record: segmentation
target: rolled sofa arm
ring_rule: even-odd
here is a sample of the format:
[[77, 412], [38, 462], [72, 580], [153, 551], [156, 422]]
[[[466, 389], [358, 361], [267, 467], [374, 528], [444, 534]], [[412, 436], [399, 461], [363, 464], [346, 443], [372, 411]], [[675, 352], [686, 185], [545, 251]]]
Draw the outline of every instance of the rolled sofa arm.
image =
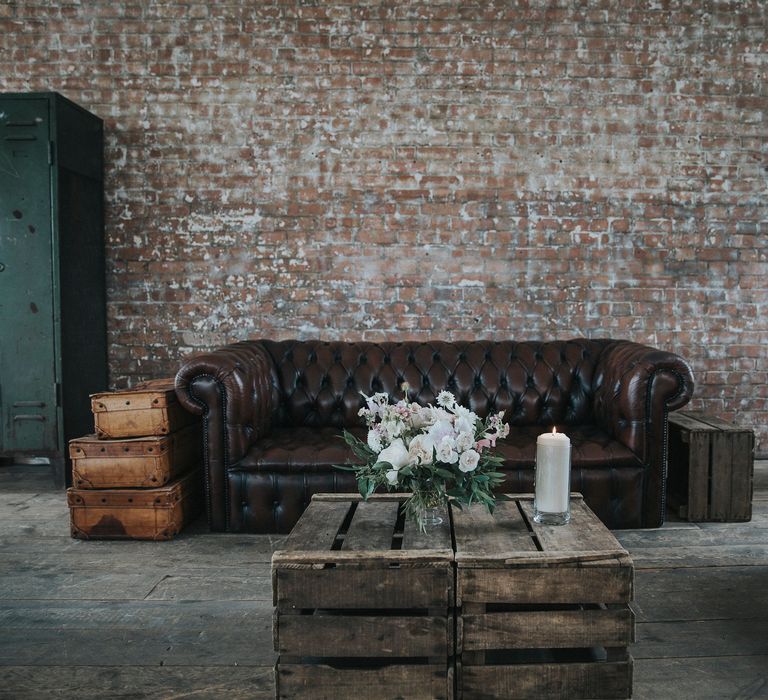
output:
[[243, 457], [252, 443], [270, 431], [273, 407], [272, 362], [261, 344], [255, 341], [242, 341], [213, 351], [189, 357], [178, 372], [175, 380], [176, 392], [180, 402], [189, 411], [203, 416], [204, 462], [206, 500], [208, 519], [211, 530], [226, 531], [229, 509], [229, 496], [226, 477], [227, 468]]
[[617, 340], [608, 342], [598, 361], [594, 378], [593, 414], [598, 425], [620, 442], [631, 449], [648, 468], [644, 484], [643, 527], [657, 527], [663, 524], [666, 504], [668, 413], [687, 404], [693, 395], [694, 381], [691, 369], [685, 360], [675, 354], [628, 341]]

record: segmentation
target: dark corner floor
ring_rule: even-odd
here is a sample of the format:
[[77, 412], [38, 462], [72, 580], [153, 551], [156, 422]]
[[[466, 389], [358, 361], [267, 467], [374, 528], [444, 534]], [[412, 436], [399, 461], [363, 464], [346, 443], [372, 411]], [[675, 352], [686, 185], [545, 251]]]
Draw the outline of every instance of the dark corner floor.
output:
[[[272, 613], [270, 557], [281, 536], [209, 534], [201, 519], [171, 542], [76, 541], [69, 537], [68, 512], [63, 491], [54, 490], [46, 466], [0, 466], [0, 698], [144, 698], [272, 698]], [[691, 698], [768, 698], [768, 460], [756, 462], [753, 520], [742, 524], [669, 522], [659, 530], [615, 531], [635, 560], [637, 640], [633, 648], [635, 698], [652, 700]]]

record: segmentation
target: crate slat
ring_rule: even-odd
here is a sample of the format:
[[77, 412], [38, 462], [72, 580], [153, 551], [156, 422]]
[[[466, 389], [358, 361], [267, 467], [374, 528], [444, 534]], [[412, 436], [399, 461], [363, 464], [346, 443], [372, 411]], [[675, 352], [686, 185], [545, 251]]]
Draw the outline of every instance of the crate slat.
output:
[[710, 482], [709, 462], [710, 458], [710, 443], [709, 430], [696, 429], [690, 433], [688, 441], [689, 447], [688, 480], [688, 518], [692, 520], [706, 520], [710, 517], [709, 504]]
[[358, 503], [349, 528], [341, 549], [349, 551], [386, 551], [392, 548], [394, 529], [398, 514], [399, 504], [395, 501], [370, 501]]
[[524, 604], [565, 604], [598, 603], [610, 604], [627, 603], [631, 600], [633, 575], [631, 566], [593, 567], [562, 566], [554, 568], [549, 567], [515, 568], [476, 568], [458, 569], [458, 597], [462, 603], [467, 602]]
[[532, 501], [521, 502], [521, 508], [528, 518], [533, 532], [542, 547], [543, 552], [550, 553], [557, 553], [562, 552], [577, 553], [585, 551], [608, 552], [622, 549], [617, 540], [581, 499], [572, 499], [571, 506], [571, 519], [568, 526], [543, 525], [533, 520], [534, 511]]
[[462, 651], [478, 651], [496, 649], [575, 648], [598, 647], [624, 647], [631, 643], [634, 629], [634, 616], [629, 608], [617, 609], [602, 609], [496, 612], [462, 616]]
[[320, 649], [323, 657], [445, 657], [452, 656], [452, 620], [446, 617], [390, 615], [299, 615], [278, 613], [277, 625], [279, 630], [278, 653], [296, 656], [317, 656]]
[[277, 601], [278, 608], [293, 609], [331, 608], [343, 609], [390, 608], [448, 608], [449, 592], [452, 588], [452, 574], [450, 563], [445, 565], [412, 567], [359, 569], [348, 567], [338, 567], [325, 569], [279, 568], [276, 572]]
[[311, 508], [308, 508], [304, 515], [297, 523], [281, 547], [284, 551], [313, 550], [330, 551], [337, 535], [351, 507], [350, 502], [323, 502], [313, 503]]
[[453, 514], [457, 551], [457, 558], [464, 557], [465, 561], [472, 559], [484, 559], [490, 557], [498, 557], [500, 552], [513, 551], [528, 551], [535, 552], [537, 549], [526, 524], [521, 515], [516, 500], [498, 503], [494, 514], [490, 514], [484, 506], [476, 505], [464, 509], [453, 508]]
[[360, 700], [363, 696], [367, 700], [390, 700], [394, 698], [406, 698], [416, 700], [449, 700], [453, 697], [452, 686], [452, 675], [446, 671], [445, 665], [424, 664], [420, 665], [403, 665], [391, 664], [381, 668], [336, 668], [321, 664], [284, 664], [277, 662], [276, 675], [277, 697], [292, 700], [299, 697], [311, 698], [315, 700]]
[[409, 518], [405, 519], [402, 544], [403, 549], [408, 551], [431, 550], [437, 549], [441, 551], [450, 552], [452, 557], [452, 546], [450, 520], [447, 507], [443, 507], [437, 510], [443, 522], [430, 527], [427, 533], [421, 531], [417, 524]]
[[732, 467], [732, 436], [722, 431], [711, 432], [710, 438], [711, 442], [710, 447], [710, 517], [716, 521], [724, 521], [728, 519], [731, 501], [731, 495], [732, 469], [719, 469], [717, 465], [728, 465]]
[[737, 522], [750, 520], [752, 513], [754, 463], [753, 459], [754, 445], [754, 433], [744, 431], [732, 438], [732, 448], [731, 461], [732, 465], [731, 504], [729, 519]]
[[631, 697], [632, 679], [632, 661], [630, 657], [627, 661], [595, 663], [556, 663], [472, 666], [462, 665], [460, 683], [463, 690], [463, 697], [471, 700], [507, 698], [538, 700], [545, 697], [581, 699], [626, 698]]

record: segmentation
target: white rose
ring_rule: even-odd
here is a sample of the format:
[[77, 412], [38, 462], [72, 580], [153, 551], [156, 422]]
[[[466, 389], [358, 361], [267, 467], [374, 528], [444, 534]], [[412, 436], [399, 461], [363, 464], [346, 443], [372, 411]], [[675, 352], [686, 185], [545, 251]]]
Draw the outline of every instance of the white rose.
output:
[[382, 448], [381, 438], [381, 434], [376, 430], [369, 430], [367, 437], [367, 443], [371, 450], [378, 453]]
[[386, 472], [386, 478], [390, 485], [396, 485], [398, 480], [398, 476], [399, 472], [395, 468]]
[[402, 439], [399, 438], [395, 440], [386, 448], [379, 453], [378, 458], [378, 462], [386, 462], [392, 465], [395, 470], [399, 469], [404, 466], [409, 462], [409, 454]]
[[474, 444], [474, 438], [472, 432], [461, 432], [456, 441], [456, 449], [463, 452], [472, 448]]
[[480, 456], [473, 448], [464, 452], [459, 459], [459, 469], [463, 472], [467, 472], [474, 471], [478, 465]]
[[409, 444], [409, 454], [411, 461], [422, 464], [431, 462], [433, 453], [433, 442], [427, 435], [421, 434], [414, 437]]
[[455, 442], [451, 436], [446, 436], [441, 441], [436, 452], [437, 460], [444, 463], [453, 464], [457, 462], [459, 458], [458, 453], [454, 450]]

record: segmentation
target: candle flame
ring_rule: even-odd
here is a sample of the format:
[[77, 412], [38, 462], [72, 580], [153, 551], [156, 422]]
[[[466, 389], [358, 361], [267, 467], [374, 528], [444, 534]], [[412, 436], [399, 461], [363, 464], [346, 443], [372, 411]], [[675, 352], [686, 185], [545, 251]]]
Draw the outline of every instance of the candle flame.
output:
[[553, 429], [552, 433], [554, 434], [558, 431], [556, 431], [556, 427], [553, 427]]

